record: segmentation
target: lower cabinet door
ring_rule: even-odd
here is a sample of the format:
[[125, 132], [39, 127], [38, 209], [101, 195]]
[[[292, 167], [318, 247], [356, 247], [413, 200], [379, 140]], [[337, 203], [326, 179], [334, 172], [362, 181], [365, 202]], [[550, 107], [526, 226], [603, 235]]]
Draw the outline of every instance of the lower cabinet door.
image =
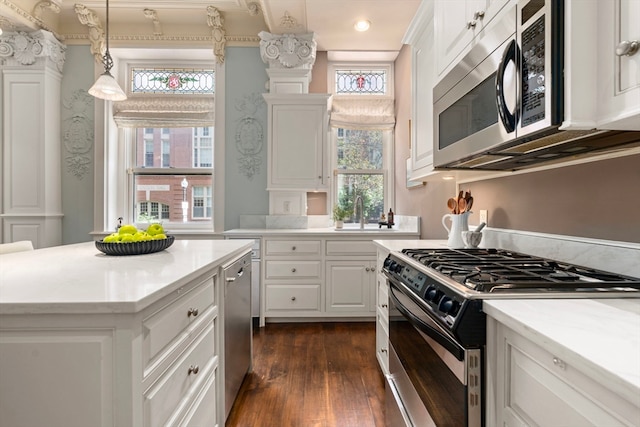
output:
[[175, 422], [171, 421], [166, 424], [169, 426], [192, 427], [212, 427], [221, 425], [222, 421], [218, 422], [218, 417], [221, 413], [218, 407], [216, 388], [217, 376], [217, 368], [214, 368], [207, 379], [202, 388], [191, 403], [191, 405], [179, 422]]
[[216, 347], [214, 329], [213, 320], [195, 339], [191, 344], [178, 358], [163, 375], [158, 378], [144, 393], [144, 427], [154, 427], [166, 425], [171, 418], [175, 417], [177, 413], [181, 413], [190, 396], [197, 390], [199, 390], [208, 371], [211, 370], [216, 361], [214, 353]]
[[326, 307], [327, 311], [340, 312], [356, 312], [371, 311], [371, 306], [370, 295], [375, 292], [372, 288], [376, 277], [374, 264], [369, 261], [327, 261], [326, 265], [327, 291], [327, 296]]

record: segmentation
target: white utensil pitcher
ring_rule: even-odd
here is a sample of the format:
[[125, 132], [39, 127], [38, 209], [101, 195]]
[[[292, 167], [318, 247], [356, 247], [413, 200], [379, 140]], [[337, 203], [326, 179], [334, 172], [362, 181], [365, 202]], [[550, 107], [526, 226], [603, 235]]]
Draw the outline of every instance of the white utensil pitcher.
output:
[[[466, 212], [461, 214], [445, 214], [442, 218], [442, 223], [448, 234], [447, 246], [451, 248], [464, 248], [465, 245], [462, 239], [462, 231], [468, 231], [468, 217], [471, 212]], [[451, 222], [451, 228], [448, 227], [445, 220], [449, 218]]]

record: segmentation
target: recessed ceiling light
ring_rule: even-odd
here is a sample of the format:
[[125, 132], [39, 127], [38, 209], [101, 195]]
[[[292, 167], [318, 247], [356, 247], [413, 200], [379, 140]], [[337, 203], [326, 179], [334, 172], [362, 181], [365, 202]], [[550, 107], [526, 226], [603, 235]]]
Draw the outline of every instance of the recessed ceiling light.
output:
[[369, 28], [371, 23], [367, 20], [359, 20], [354, 24], [354, 28], [358, 31], [362, 31], [360, 32], [367, 31]]

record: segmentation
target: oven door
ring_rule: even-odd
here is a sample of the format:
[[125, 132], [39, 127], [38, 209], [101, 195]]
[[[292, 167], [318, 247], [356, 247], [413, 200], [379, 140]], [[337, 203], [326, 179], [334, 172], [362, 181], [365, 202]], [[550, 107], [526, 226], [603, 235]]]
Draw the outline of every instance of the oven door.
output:
[[[479, 427], [483, 425], [482, 373], [483, 367], [482, 349], [466, 349], [461, 346], [443, 329], [433, 321], [412, 295], [410, 290], [401, 283], [389, 279], [390, 326], [389, 331], [390, 348], [389, 353], [389, 376], [387, 380], [387, 390], [388, 426], [396, 426], [403, 425], [417, 427], [429, 426], [446, 427]], [[395, 415], [396, 419], [390, 420]]]

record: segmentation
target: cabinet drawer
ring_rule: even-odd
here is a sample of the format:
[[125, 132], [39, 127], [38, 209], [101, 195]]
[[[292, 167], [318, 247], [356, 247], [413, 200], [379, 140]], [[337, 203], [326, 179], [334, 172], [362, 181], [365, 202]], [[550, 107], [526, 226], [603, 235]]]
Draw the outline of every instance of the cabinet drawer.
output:
[[327, 255], [348, 255], [352, 256], [357, 255], [363, 255], [367, 256], [376, 255], [377, 252], [376, 247], [372, 240], [363, 240], [359, 241], [355, 240], [328, 240], [326, 243], [326, 251]]
[[267, 256], [272, 255], [296, 255], [300, 256], [309, 255], [321, 255], [321, 240], [266, 240], [265, 248]]
[[215, 343], [214, 322], [212, 321], [194, 341], [186, 352], [157, 380], [144, 392], [144, 426], [151, 427], [164, 425], [170, 416], [176, 412], [184, 396], [192, 395], [213, 368]]
[[321, 270], [321, 261], [266, 261], [265, 263], [266, 279], [279, 278], [312, 279], [320, 278]]
[[320, 311], [320, 285], [266, 285], [266, 310], [292, 310], [296, 311], [301, 310], [309, 310]]
[[384, 315], [388, 319], [389, 314], [389, 310], [388, 306], [389, 302], [388, 292], [386, 283], [386, 279], [382, 276], [378, 275], [377, 303], [377, 307], [378, 311]]
[[147, 367], [163, 355], [162, 351], [172, 342], [178, 338], [186, 339], [191, 330], [197, 326], [203, 318], [205, 312], [215, 304], [214, 284], [215, 276], [208, 279], [179, 298], [143, 320], [143, 342], [142, 347], [143, 365], [145, 369], [145, 377], [148, 372]]

